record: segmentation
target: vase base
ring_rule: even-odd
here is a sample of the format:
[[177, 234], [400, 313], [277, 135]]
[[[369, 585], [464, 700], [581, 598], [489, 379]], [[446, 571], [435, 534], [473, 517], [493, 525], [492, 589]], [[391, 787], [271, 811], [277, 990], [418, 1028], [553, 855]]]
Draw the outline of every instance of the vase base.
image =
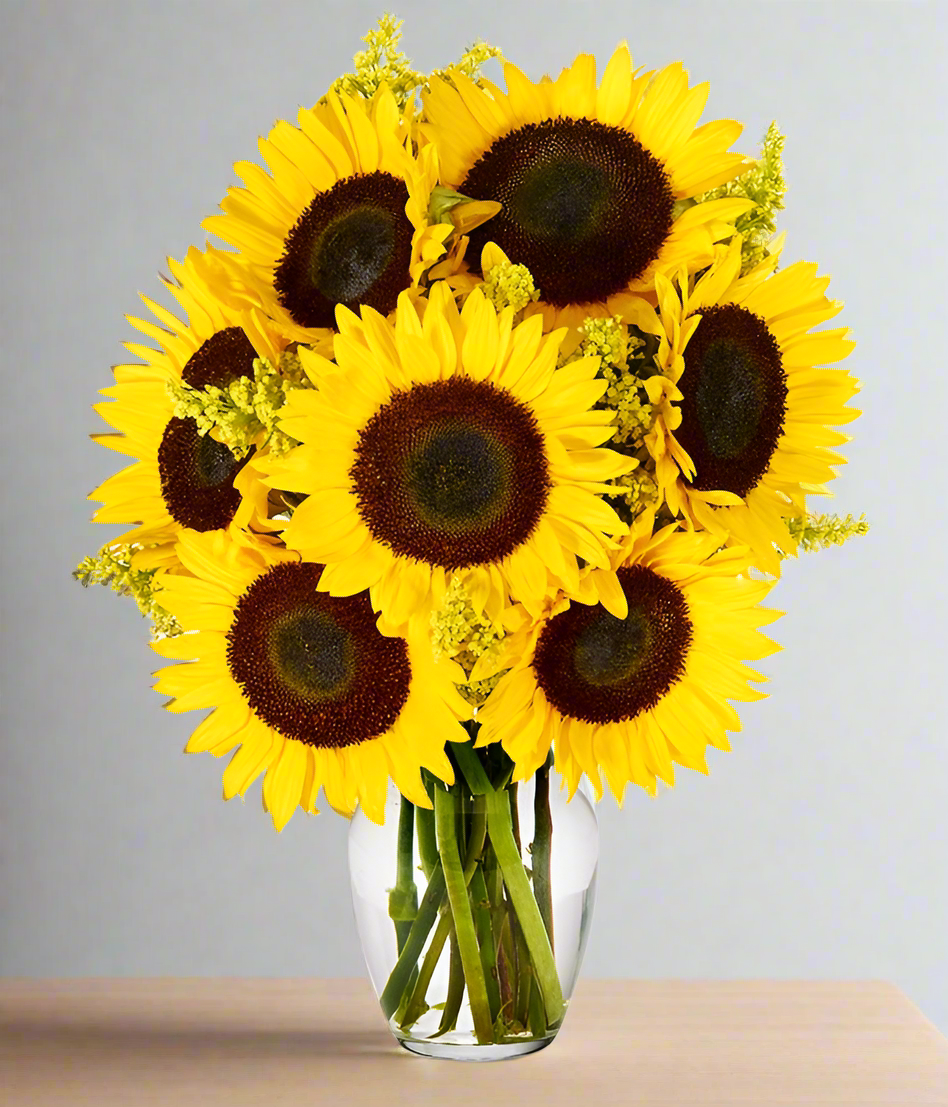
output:
[[451, 1041], [448, 1035], [443, 1039], [420, 1039], [398, 1038], [400, 1045], [410, 1052], [429, 1057], [457, 1061], [486, 1062], [501, 1061], [527, 1055], [543, 1049], [553, 1041], [553, 1036], [539, 1039], [527, 1039], [488, 1045], [478, 1045], [474, 1039], [465, 1035], [465, 1041]]

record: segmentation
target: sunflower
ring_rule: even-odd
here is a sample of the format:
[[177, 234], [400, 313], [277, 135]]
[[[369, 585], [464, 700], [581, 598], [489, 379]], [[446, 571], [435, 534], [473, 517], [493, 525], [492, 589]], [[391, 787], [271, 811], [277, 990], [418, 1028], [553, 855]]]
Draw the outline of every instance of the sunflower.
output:
[[400, 297], [394, 323], [366, 308], [360, 318], [340, 309], [340, 333], [335, 340], [335, 363], [303, 350], [300, 357], [317, 390], [291, 392], [280, 427], [303, 444], [269, 466], [271, 485], [307, 494], [283, 532], [285, 545], [326, 566], [319, 586], [340, 597], [368, 589], [385, 628], [398, 631], [413, 617], [423, 621], [457, 576], [480, 611], [497, 623], [510, 593], [537, 611], [549, 589], [578, 583], [577, 556], [606, 567], [610, 536], [625, 533], [624, 523], [599, 495], [612, 489], [605, 481], [628, 470], [635, 462], [601, 446], [614, 434], [610, 412], [592, 409], [607, 385], [596, 377], [599, 358], [586, 358], [556, 370], [560, 331], [544, 337], [539, 316], [512, 327], [512, 308], [498, 312], [478, 290], [470, 294], [461, 313], [443, 281], [433, 287], [421, 322], [408, 295]]
[[279, 549], [255, 549], [229, 542], [223, 534], [183, 532], [178, 546], [179, 559], [191, 575], [167, 576], [161, 601], [188, 633], [152, 644], [162, 658], [194, 661], [158, 670], [155, 689], [174, 698], [166, 706], [172, 712], [214, 708], [189, 739], [185, 752], [210, 752], [219, 757], [239, 746], [223, 775], [224, 799], [244, 794], [252, 782], [264, 772], [263, 805], [280, 831], [298, 806], [313, 814], [319, 788], [335, 811], [350, 816], [358, 803], [371, 820], [382, 823], [389, 777], [412, 803], [431, 808], [419, 771], [423, 766], [450, 785], [454, 774], [444, 748], [445, 742], [468, 740], [460, 721], [471, 712], [451, 683], [458, 675], [449, 661], [435, 665], [428, 642], [416, 646], [402, 638], [381, 635], [367, 595], [335, 598], [318, 589], [322, 567]]
[[844, 370], [813, 367], [845, 358], [854, 346], [846, 329], [809, 331], [839, 313], [843, 304], [825, 297], [829, 278], [817, 276], [817, 265], [799, 261], [774, 274], [776, 252], [742, 278], [739, 240], [735, 239], [689, 293], [687, 278], [681, 275], [676, 286], [660, 278], [657, 285], [662, 337], [658, 357], [664, 376], [648, 382], [661, 412], [646, 442], [656, 462], [657, 480], [672, 513], [682, 513], [691, 525], [730, 535], [730, 541], [752, 547], [759, 568], [779, 574], [780, 554], [796, 549], [786, 519], [804, 514], [806, 493], [825, 491], [825, 483], [835, 476], [833, 467], [846, 460], [832, 449], [850, 438], [831, 427], [855, 420], [860, 411], [844, 406], [859, 390], [859, 382]]
[[[766, 657], [780, 647], [758, 630], [782, 613], [758, 607], [773, 584], [748, 578], [749, 552], [736, 548], [720, 549], [717, 539], [708, 533], [680, 531], [673, 523], [652, 535], [652, 518], [637, 523], [611, 571], [590, 570], [586, 588], [575, 598], [561, 596], [551, 600], [541, 618], [533, 619], [521, 608], [513, 608], [507, 618], [513, 631], [497, 667], [512, 666], [477, 715], [481, 723], [478, 745], [499, 741], [516, 764], [514, 780], [528, 779], [543, 763], [552, 744], [556, 769], [564, 775], [571, 796], [585, 772], [601, 799], [600, 769], [619, 802], [629, 781], [654, 794], [658, 779], [674, 784], [674, 763], [706, 773], [705, 747], [729, 750], [726, 730], [740, 731], [740, 719], [728, 699], [753, 701], [765, 695], [747, 683], [767, 679], [742, 662]], [[624, 618], [610, 612], [603, 602], [618, 589], [623, 596]]]
[[92, 438], [111, 449], [135, 459], [133, 464], [108, 479], [88, 496], [104, 505], [92, 516], [99, 523], [137, 523], [136, 528], [115, 540], [149, 547], [136, 556], [135, 567], [175, 566], [174, 543], [184, 527], [200, 531], [229, 529], [235, 534], [266, 519], [267, 488], [260, 482], [253, 458], [238, 460], [228, 447], [208, 434], [200, 435], [195, 420], [176, 418], [167, 384], [182, 380], [195, 388], [222, 387], [241, 375], [253, 376], [253, 361], [262, 356], [276, 363], [282, 346], [232, 284], [218, 252], [210, 248], [205, 255], [192, 247], [183, 263], [168, 259], [174, 281], [164, 282], [187, 316], [187, 324], [148, 297], [141, 297], [159, 323], [129, 317], [130, 324], [157, 343], [159, 348], [125, 342], [126, 349], [146, 363], [115, 366], [115, 385], [100, 391], [112, 401], [96, 404], [93, 409], [118, 433], [95, 434]]
[[384, 85], [371, 101], [330, 92], [322, 103], [298, 113], [299, 128], [281, 119], [259, 146], [271, 175], [251, 162], [236, 163], [235, 171], [246, 187], [231, 187], [220, 206], [224, 214], [209, 217], [202, 226], [239, 250], [239, 271], [258, 297], [262, 308], [287, 338], [315, 345], [328, 340], [335, 325], [335, 305], [368, 305], [387, 315], [402, 292], [444, 253], [444, 242], [455, 229], [449, 222], [428, 226], [428, 197], [437, 180], [437, 162], [433, 149], [415, 160], [406, 148], [410, 124], [401, 117], [393, 95]]
[[438, 149], [443, 183], [474, 199], [500, 201], [503, 211], [471, 233], [468, 254], [473, 271], [480, 274], [482, 248], [491, 240], [512, 262], [527, 265], [540, 291], [547, 327], [576, 324], [590, 314], [615, 314], [636, 309], [634, 293], [650, 289], [656, 274], [673, 272], [683, 263], [693, 270], [712, 261], [714, 242], [733, 233], [732, 220], [752, 206], [748, 200], [731, 197], [685, 206], [691, 198], [733, 178], [750, 163], [728, 149], [741, 133], [741, 124], [730, 120], [711, 122], [695, 129], [708, 95], [707, 83], [689, 89], [687, 76], [679, 62], [656, 73], [634, 73], [627, 45], [616, 49], [597, 88], [594, 57], [583, 54], [555, 80], [529, 81], [514, 64], [504, 64], [507, 93], [484, 81], [479, 85], [453, 71], [450, 82], [435, 76], [425, 97], [423, 131]]

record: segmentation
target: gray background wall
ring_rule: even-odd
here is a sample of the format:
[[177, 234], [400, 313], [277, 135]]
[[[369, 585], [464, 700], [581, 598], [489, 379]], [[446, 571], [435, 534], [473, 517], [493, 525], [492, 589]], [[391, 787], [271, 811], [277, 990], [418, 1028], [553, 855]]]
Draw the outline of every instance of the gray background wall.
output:
[[[948, 740], [941, 683], [945, 664], [945, 234], [944, 11], [940, 4], [695, 4], [656, 2], [426, 4], [402, 0], [407, 49], [422, 69], [448, 63], [478, 34], [502, 47], [532, 75], [561, 67], [581, 48], [605, 57], [626, 36], [638, 61], [656, 67], [681, 57], [696, 80], [711, 80], [709, 116], [745, 119], [748, 152], [773, 117], [787, 131], [789, 257], [819, 260], [860, 344], [849, 365], [864, 381], [864, 415], [836, 490], [838, 509], [869, 512], [870, 538], [788, 566], [775, 601], [788, 612], [775, 629], [786, 650], [766, 663], [773, 697], [746, 710], [734, 754], [713, 756], [710, 780], [683, 773], [678, 788], [655, 801], [631, 792], [622, 811], [604, 800], [601, 892], [585, 970], [590, 975], [657, 977], [883, 977], [897, 982], [935, 1020], [948, 1028]], [[257, 788], [246, 805], [219, 801], [221, 762], [179, 752], [197, 718], [166, 714], [148, 684], [156, 664], [135, 607], [103, 592], [84, 592], [69, 579], [73, 564], [112, 533], [90, 525], [84, 496], [114, 468], [116, 459], [86, 439], [98, 426], [89, 406], [132, 333], [121, 314], [139, 310], [136, 289], [154, 295], [165, 255], [182, 256], [231, 180], [230, 164], [255, 154], [257, 133], [321, 95], [380, 11], [373, 2], [68, 2], [3, 4], [3, 384], [4, 614], [0, 960], [5, 974], [359, 974], [362, 969], [348, 901], [343, 819], [295, 817], [279, 838], [260, 811]]]

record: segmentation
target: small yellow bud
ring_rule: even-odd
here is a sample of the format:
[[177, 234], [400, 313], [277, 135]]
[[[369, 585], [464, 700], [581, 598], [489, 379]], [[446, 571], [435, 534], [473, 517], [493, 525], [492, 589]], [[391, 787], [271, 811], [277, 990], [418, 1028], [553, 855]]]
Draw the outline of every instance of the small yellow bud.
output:
[[850, 513], [843, 517], [836, 515], [808, 515], [789, 520], [788, 527], [791, 534], [804, 552], [813, 552], [835, 546], [840, 546], [853, 537], [867, 535], [870, 525], [863, 514], [857, 520]]
[[[436, 661], [443, 656], [452, 657], [469, 675], [478, 660], [485, 655], [498, 650], [502, 634], [485, 615], [476, 613], [466, 590], [459, 577], [454, 577], [446, 592], [442, 606], [431, 614], [432, 646]], [[470, 703], [476, 706], [484, 701], [499, 679], [499, 675], [458, 686], [461, 695]]]
[[634, 515], [638, 514], [642, 509], [655, 503], [658, 497], [658, 487], [653, 475], [642, 465], [630, 472], [615, 478], [614, 483], [616, 487], [618, 496], [622, 498]]
[[536, 287], [529, 269], [524, 265], [502, 260], [487, 271], [481, 290], [498, 312], [509, 305], [516, 313], [524, 309], [528, 304], [539, 299], [540, 294]]
[[246, 457], [250, 450], [272, 440], [276, 443], [275, 452], [284, 453], [297, 443], [284, 433], [278, 432], [276, 427], [288, 390], [312, 387], [303, 370], [297, 353], [283, 352], [278, 369], [265, 359], [257, 358], [253, 364], [254, 377], [240, 376], [223, 389], [212, 385], [198, 391], [182, 381], [169, 383], [168, 390], [177, 418], [193, 418], [201, 435], [215, 431], [215, 437], [229, 448], [239, 460]]
[[767, 252], [767, 245], [776, 230], [776, 216], [784, 207], [786, 184], [783, 174], [782, 156], [786, 138], [772, 121], [762, 141], [760, 157], [756, 165], [739, 177], [696, 198], [700, 202], [730, 196], [744, 197], [754, 202], [755, 207], [738, 217], [735, 223], [735, 230], [742, 235], [742, 274], [746, 273], [761, 261]]
[[363, 39], [368, 48], [355, 54], [353, 60], [354, 72], [338, 78], [332, 85], [332, 92], [371, 99], [383, 83], [389, 87], [400, 107], [404, 107], [424, 80], [424, 75], [412, 69], [409, 59], [398, 49], [402, 34], [402, 21], [396, 20], [394, 16], [386, 14], [379, 19], [377, 29], [370, 30]]
[[139, 544], [113, 544], [103, 547], [97, 555], [83, 558], [72, 575], [85, 587], [95, 584], [108, 585], [116, 594], [131, 596], [135, 601], [142, 615], [152, 619], [154, 638], [171, 637], [182, 634], [182, 629], [173, 615], [160, 606], [155, 597], [162, 587], [156, 577], [157, 569], [132, 569], [132, 559], [135, 553], [145, 548]]

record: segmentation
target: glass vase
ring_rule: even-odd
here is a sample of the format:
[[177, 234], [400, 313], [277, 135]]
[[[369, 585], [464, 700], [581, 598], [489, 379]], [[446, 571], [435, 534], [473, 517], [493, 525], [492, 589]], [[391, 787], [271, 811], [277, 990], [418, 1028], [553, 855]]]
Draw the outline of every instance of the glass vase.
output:
[[568, 802], [548, 764], [523, 783], [509, 783], [510, 773], [493, 753], [468, 745], [450, 750], [461, 768], [452, 788], [426, 776], [433, 810], [416, 807], [391, 788], [382, 826], [374, 824], [358, 810], [352, 820], [349, 837], [349, 863], [353, 904], [367, 969], [390, 1027], [397, 1040], [412, 1053], [458, 1060], [499, 1060], [527, 1054], [547, 1046], [561, 1027], [580, 969], [594, 901], [599, 842], [596, 809], [582, 787]]

